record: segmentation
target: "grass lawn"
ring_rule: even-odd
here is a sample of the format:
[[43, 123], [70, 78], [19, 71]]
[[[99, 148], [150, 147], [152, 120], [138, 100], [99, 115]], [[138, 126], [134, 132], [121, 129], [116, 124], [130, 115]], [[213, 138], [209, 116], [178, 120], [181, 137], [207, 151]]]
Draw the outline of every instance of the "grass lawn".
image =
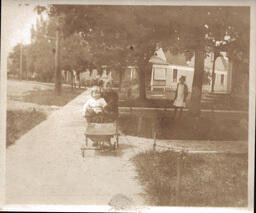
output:
[[247, 206], [247, 163], [248, 155], [246, 154], [198, 154], [186, 153], [181, 170], [180, 198], [176, 204], [175, 198], [176, 176], [177, 172], [176, 168], [177, 158], [178, 154], [172, 151], [156, 152], [155, 155], [151, 151], [139, 154], [132, 159], [136, 166], [138, 174], [138, 179], [145, 188], [145, 197], [148, 202], [155, 206], [196, 206], [229, 207], [243, 207]]
[[165, 99], [148, 99], [144, 100], [138, 99], [132, 99], [130, 100], [120, 100], [119, 103], [119, 107], [140, 107], [157, 108], [168, 108], [173, 107], [173, 101]]
[[[132, 90], [132, 94], [130, 98], [126, 97], [127, 89], [123, 88], [121, 94], [119, 90], [119, 106], [124, 107], [138, 107], [161, 108], [172, 108], [173, 106], [173, 102], [175, 95], [175, 91], [173, 90], [168, 90], [164, 92], [161, 90], [152, 91], [148, 90], [146, 91], [146, 95], [147, 99], [143, 100], [139, 99], [138, 95], [139, 91], [138, 88]], [[218, 98], [217, 98], [212, 102], [213, 101], [208, 101], [206, 102], [202, 100], [204, 100], [204, 96], [208, 94], [208, 92], [203, 90], [202, 95], [201, 109], [213, 109], [211, 108], [222, 110], [240, 110], [247, 111], [248, 109], [248, 99], [245, 97], [233, 97], [229, 99], [228, 100], [225, 96]], [[186, 103], [188, 109], [191, 105], [191, 92], [189, 92]]]
[[35, 103], [41, 105], [48, 105], [63, 106], [73, 99], [78, 95], [85, 91], [84, 89], [73, 89], [66, 87], [64, 87], [63, 86], [61, 95], [59, 96], [56, 95], [54, 90], [38, 90], [30, 91], [29, 94], [23, 97], [23, 101], [26, 102]]
[[124, 134], [128, 135], [144, 137], [148, 138], [152, 138], [152, 123], [156, 123], [157, 128], [156, 130], [158, 139], [164, 139], [203, 140], [248, 140], [248, 127], [246, 126], [247, 122], [239, 119], [232, 119], [223, 117], [214, 119], [210, 117], [195, 118], [184, 115], [182, 120], [174, 120], [170, 115], [158, 113], [156, 117], [146, 116], [142, 118], [140, 132], [138, 132], [139, 126], [138, 114], [125, 115], [121, 115], [119, 121], [120, 129]]
[[41, 122], [46, 119], [46, 115], [44, 113], [36, 111], [7, 111], [7, 138], [6, 145], [7, 147], [15, 143], [16, 140], [31, 129], [37, 125]]
[[[167, 99], [162, 99], [158, 98], [142, 100], [137, 98], [138, 99], [133, 99], [127, 100], [129, 99], [124, 99], [119, 101], [119, 106], [122, 107], [138, 107], [157, 108], [173, 108], [173, 100]], [[219, 101], [214, 102], [214, 106], [212, 103], [201, 103], [201, 109], [212, 109], [212, 108], [220, 110], [237, 110], [248, 111], [248, 103], [246, 102], [240, 101], [240, 102], [236, 100], [229, 104], [226, 104]], [[187, 108], [190, 108], [191, 103], [189, 98], [188, 100], [187, 98]]]
[[[57, 96], [54, 90], [54, 86], [51, 85], [47, 87], [39, 82], [35, 82], [13, 81], [9, 81], [8, 90], [8, 97], [10, 100], [11, 110], [9, 109], [7, 112], [7, 147], [14, 143], [20, 137], [34, 127], [47, 118], [46, 112], [51, 112], [48, 106], [63, 106], [73, 99], [78, 95], [84, 91], [84, 89], [72, 89], [68, 87], [62, 87], [62, 92], [61, 96]], [[20, 105], [25, 102], [28, 103], [38, 104], [32, 107], [36, 109], [32, 112], [28, 107], [30, 106], [20, 108]], [[41, 111], [42, 109], [38, 106], [41, 105], [46, 111]], [[18, 106], [16, 107], [11, 107], [12, 106]]]

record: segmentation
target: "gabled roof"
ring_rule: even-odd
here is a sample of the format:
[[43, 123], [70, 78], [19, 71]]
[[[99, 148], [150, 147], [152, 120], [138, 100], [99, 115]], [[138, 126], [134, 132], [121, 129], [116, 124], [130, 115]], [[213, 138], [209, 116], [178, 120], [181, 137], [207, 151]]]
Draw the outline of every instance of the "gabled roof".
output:
[[160, 49], [156, 50], [154, 54], [160, 58], [164, 61], [167, 61], [166, 56], [162, 48], [158, 48]]
[[151, 57], [149, 61], [150, 63], [164, 65], [168, 65], [168, 62], [167, 62], [165, 54], [163, 50], [161, 49], [163, 48], [159, 48], [159, 49], [155, 51], [154, 56]]
[[150, 63], [155, 64], [168, 65], [168, 62], [163, 60], [163, 59], [155, 55], [151, 57], [149, 61]]

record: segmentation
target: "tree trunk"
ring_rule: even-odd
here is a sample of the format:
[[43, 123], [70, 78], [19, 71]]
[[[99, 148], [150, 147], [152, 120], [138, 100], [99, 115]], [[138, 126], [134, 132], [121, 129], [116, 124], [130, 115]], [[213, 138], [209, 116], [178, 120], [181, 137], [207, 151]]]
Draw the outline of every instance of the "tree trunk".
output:
[[81, 71], [77, 72], [77, 76], [78, 82], [79, 86], [78, 84], [79, 90], [81, 87], [81, 81], [80, 76], [80, 72]]
[[216, 53], [215, 51], [214, 54], [213, 64], [212, 71], [212, 79], [211, 92], [214, 92], [215, 80], [216, 79], [215, 70], [216, 56], [217, 58]]
[[139, 69], [139, 73], [138, 71], [139, 77], [139, 98], [143, 100], [147, 99], [146, 98], [146, 94], [145, 81], [145, 66], [140, 66]]
[[242, 73], [241, 70], [241, 62], [239, 62], [235, 57], [232, 61], [232, 90], [231, 92], [232, 96], [235, 96], [241, 92], [241, 81], [242, 83], [241, 79], [242, 75], [240, 74]]
[[73, 71], [70, 71], [71, 77], [71, 89], [73, 92], [74, 84], [74, 78]]
[[192, 115], [196, 116], [200, 115], [201, 99], [202, 92], [202, 88], [204, 69], [204, 50], [202, 49], [197, 49], [195, 52], [195, 61], [194, 74], [192, 87], [191, 104], [191, 111]]

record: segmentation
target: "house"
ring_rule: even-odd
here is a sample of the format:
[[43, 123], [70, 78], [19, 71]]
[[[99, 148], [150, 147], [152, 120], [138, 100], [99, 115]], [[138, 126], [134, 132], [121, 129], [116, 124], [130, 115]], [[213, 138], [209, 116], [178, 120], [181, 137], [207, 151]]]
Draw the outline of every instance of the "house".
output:
[[[191, 91], [192, 87], [194, 72], [194, 55], [190, 61], [187, 61], [184, 54], [173, 54], [169, 51], [164, 52], [160, 47], [155, 53], [155, 55], [150, 58], [149, 62], [152, 63], [152, 71], [151, 76], [150, 87], [151, 91], [158, 88], [165, 90], [168, 89], [176, 89], [176, 87], [180, 77], [182, 75], [186, 76], [186, 82], [188, 86], [189, 91]], [[214, 91], [228, 93], [231, 89], [231, 74], [229, 62], [227, 58], [224, 56], [216, 58], [215, 67], [215, 82]], [[207, 91], [211, 91], [211, 78], [212, 72], [213, 58], [211, 54], [205, 58], [205, 75], [209, 77], [209, 82], [204, 82], [203, 89]]]
[[134, 66], [128, 66], [125, 70], [125, 71], [123, 75], [123, 81], [132, 81], [138, 79], [138, 73], [136, 71], [136, 67]]

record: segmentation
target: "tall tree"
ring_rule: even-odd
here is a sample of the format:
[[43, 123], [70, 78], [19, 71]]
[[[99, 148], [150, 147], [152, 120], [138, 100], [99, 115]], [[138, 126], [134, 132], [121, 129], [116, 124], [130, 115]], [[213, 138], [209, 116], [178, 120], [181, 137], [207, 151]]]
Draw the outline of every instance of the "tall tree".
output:
[[[247, 31], [244, 37], [242, 29], [248, 29], [248, 18], [249, 12], [248, 8], [220, 7], [198, 7], [178, 6], [180, 7], [166, 6], [86, 6], [52, 5], [50, 15], [54, 16], [55, 13], [64, 14], [64, 34], [67, 35], [77, 32], [81, 33], [85, 39], [90, 43], [99, 43], [112, 51], [118, 48], [123, 52], [125, 57], [128, 49], [132, 46], [134, 63], [139, 67], [140, 87], [140, 97], [145, 99], [145, 76], [148, 59], [153, 53], [155, 49], [156, 43], [161, 42], [164, 46], [168, 47], [175, 52], [185, 52], [188, 57], [195, 54], [195, 69], [192, 90], [192, 111], [195, 115], [200, 113], [200, 106], [204, 68], [204, 60], [206, 53], [216, 47], [229, 49], [231, 43], [236, 42], [242, 44], [241, 41], [248, 39]], [[238, 15], [240, 8], [242, 12], [241, 16]], [[240, 49], [239, 45], [235, 45], [236, 49]], [[239, 27], [242, 23], [246, 27]], [[230, 39], [224, 39], [228, 35]]]
[[195, 57], [194, 78], [192, 88], [192, 95], [191, 99], [192, 103], [192, 112], [196, 115], [200, 113], [200, 105], [204, 72], [204, 60], [206, 53], [211, 52], [216, 48], [220, 51], [235, 52], [240, 52], [244, 53], [243, 55], [248, 56], [249, 32], [249, 7], [161, 7], [159, 6], [152, 9], [149, 7], [141, 9], [137, 16], [140, 17], [141, 24], [151, 26], [153, 25], [157, 35], [162, 35], [158, 38], [166, 47], [170, 47], [173, 52], [185, 52], [189, 59], [194, 53]]

